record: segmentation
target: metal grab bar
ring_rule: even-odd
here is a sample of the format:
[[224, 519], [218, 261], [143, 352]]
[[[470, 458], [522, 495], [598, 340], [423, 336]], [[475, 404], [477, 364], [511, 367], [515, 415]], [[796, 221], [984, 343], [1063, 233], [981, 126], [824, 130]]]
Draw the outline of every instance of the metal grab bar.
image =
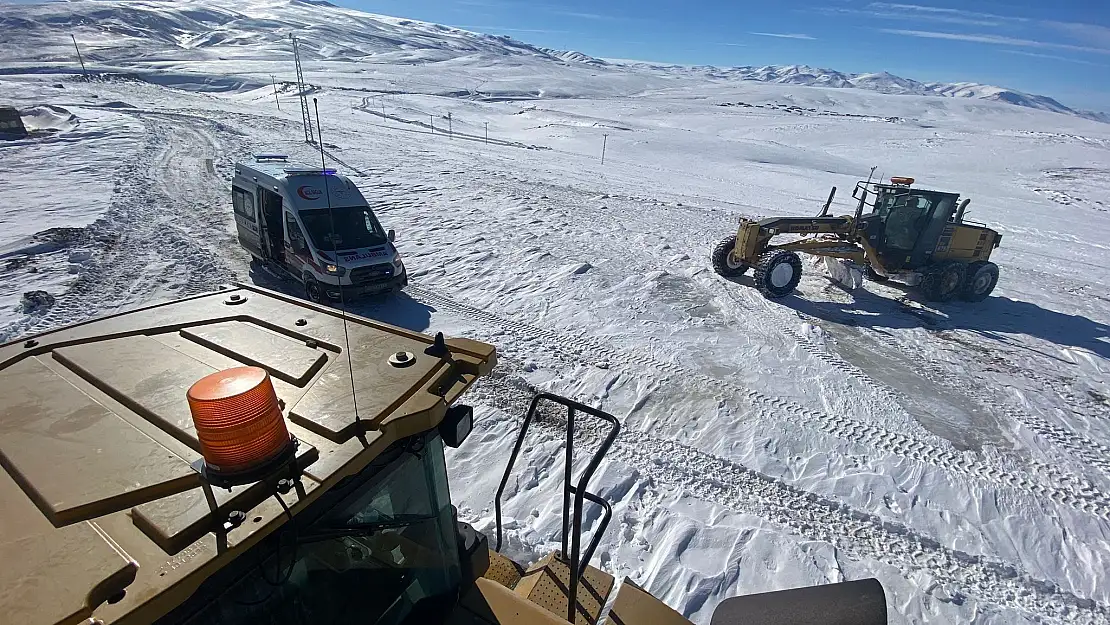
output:
[[[523, 422], [495, 498], [495, 517], [497, 538], [495, 551], [500, 551], [503, 539], [501, 513], [501, 499], [526, 435], [540, 402], [546, 400], [568, 407], [566, 454], [563, 495], [562, 556], [570, 559], [570, 580], [568, 598], [568, 621], [575, 623], [578, 583], [589, 563], [612, 516], [611, 506], [597, 495], [587, 492], [586, 486], [620, 431], [620, 424], [614, 416], [592, 407], [551, 393], [542, 392], [535, 395]], [[585, 469], [573, 486], [574, 428], [576, 412], [583, 412], [607, 422], [612, 426], [601, 444], [591, 457]], [[603, 507], [602, 519], [583, 555], [581, 551], [582, 513], [585, 499]], [[573, 514], [569, 510], [570, 499], [573, 494], [574, 500]], [[570, 546], [568, 555], [568, 533]]]

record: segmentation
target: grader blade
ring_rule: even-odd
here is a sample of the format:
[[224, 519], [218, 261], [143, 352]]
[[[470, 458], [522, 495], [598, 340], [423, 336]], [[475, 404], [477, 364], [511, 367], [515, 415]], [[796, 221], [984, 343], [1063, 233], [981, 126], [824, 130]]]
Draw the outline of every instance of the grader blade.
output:
[[862, 286], [863, 278], [862, 272], [851, 262], [836, 258], [826, 256], [819, 258], [823, 263], [830, 278], [846, 289], [853, 290]]

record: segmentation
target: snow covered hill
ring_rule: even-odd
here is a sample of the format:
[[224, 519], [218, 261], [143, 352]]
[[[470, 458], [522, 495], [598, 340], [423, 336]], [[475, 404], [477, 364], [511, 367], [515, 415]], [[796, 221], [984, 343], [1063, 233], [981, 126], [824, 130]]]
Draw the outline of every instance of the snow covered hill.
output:
[[[432, 23], [366, 13], [315, 0], [249, 0], [245, 2], [194, 0], [124, 0], [57, 2], [34, 5], [0, 5], [0, 31], [6, 35], [0, 46], [0, 59], [19, 67], [48, 69], [73, 68], [74, 56], [69, 34], [75, 34], [91, 64], [139, 70], [163, 70], [182, 61], [208, 61], [222, 65], [223, 72], [236, 72], [238, 62], [271, 60], [289, 55], [288, 36], [295, 33], [303, 40], [302, 49], [305, 59], [340, 63], [423, 64], [484, 58], [488, 62], [524, 62], [578, 65], [585, 69], [603, 69], [611, 64], [580, 52], [539, 48], [505, 36], [482, 34]], [[884, 73], [851, 74], [801, 65], [720, 68], [706, 66], [692, 67], [625, 61], [612, 68], [618, 71], [636, 69], [662, 74], [662, 83], [675, 75], [784, 84], [863, 89], [888, 94], [930, 95], [988, 100], [1106, 121], [1100, 114], [1074, 110], [1048, 97], [977, 83], [924, 83]]]
[[887, 72], [856, 74], [844, 73], [829, 69], [815, 68], [803, 65], [772, 65], [756, 67], [752, 66], [724, 68], [701, 66], [687, 68], [680, 66], [633, 62], [626, 62], [632, 67], [647, 67], [660, 70], [696, 73], [711, 78], [729, 80], [748, 80], [778, 84], [802, 85], [839, 88], [858, 88], [887, 94], [910, 95], [928, 95], [997, 101], [1030, 108], [1080, 116], [1105, 122], [1101, 114], [1073, 109], [1047, 96], [1029, 94], [1010, 89], [977, 83], [963, 82], [959, 83], [921, 82], [896, 76]]
[[116, 64], [145, 64], [156, 67], [161, 60], [249, 59], [288, 54], [288, 34], [296, 34], [303, 39], [302, 53], [307, 58], [334, 61], [390, 63], [430, 63], [478, 54], [500, 57], [531, 56], [554, 61], [600, 62], [579, 53], [544, 50], [507, 37], [481, 34], [431, 23], [367, 13], [341, 8], [326, 2], [309, 0], [185, 1], [140, 0], [113, 2], [90, 1], [45, 3], [36, 5], [0, 6], [0, 26], [5, 34], [2, 54], [7, 60], [30, 62], [74, 62], [72, 44], [65, 45], [71, 32], [85, 48], [87, 60]]

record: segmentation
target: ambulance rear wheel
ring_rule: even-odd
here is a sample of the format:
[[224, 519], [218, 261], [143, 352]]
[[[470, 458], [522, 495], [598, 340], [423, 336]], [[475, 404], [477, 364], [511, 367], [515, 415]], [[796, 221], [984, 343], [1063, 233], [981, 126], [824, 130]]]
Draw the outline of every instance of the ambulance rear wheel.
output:
[[318, 281], [311, 276], [306, 276], [304, 280], [305, 292], [305, 297], [310, 301], [316, 303], [322, 303], [324, 300], [324, 293]]

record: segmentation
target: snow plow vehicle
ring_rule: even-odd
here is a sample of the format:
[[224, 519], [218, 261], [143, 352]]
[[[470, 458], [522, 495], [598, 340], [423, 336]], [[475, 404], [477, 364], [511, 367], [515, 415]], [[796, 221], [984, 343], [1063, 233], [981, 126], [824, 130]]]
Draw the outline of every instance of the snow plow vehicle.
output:
[[407, 271], [394, 244], [394, 230], [385, 231], [362, 194], [350, 179], [333, 169], [289, 164], [286, 155], [260, 154], [253, 161], [236, 164], [232, 187], [232, 203], [239, 242], [255, 260], [302, 284], [306, 298], [317, 303], [361, 295], [399, 290], [407, 285]]
[[[712, 251], [711, 259], [715, 272], [725, 277], [739, 277], [753, 266], [755, 286], [768, 298], [781, 298], [793, 292], [801, 278], [802, 264], [797, 252], [833, 259], [843, 259], [863, 267], [864, 273], [873, 281], [897, 280], [916, 287], [930, 301], [948, 301], [957, 297], [970, 302], [983, 301], [993, 290], [999, 278], [999, 267], [989, 260], [992, 251], [1000, 245], [1001, 234], [985, 225], [964, 221], [969, 199], [960, 200], [959, 194], [913, 188], [914, 178], [892, 177], [889, 183], [858, 181], [852, 196], [859, 201], [854, 216], [829, 217], [828, 212], [836, 191], [834, 186], [821, 212], [815, 217], [777, 217], [758, 220], [742, 219], [737, 233], [719, 242]], [[777, 240], [780, 235], [792, 235], [788, 241]]]
[[[444, 448], [463, 445], [473, 425], [474, 411], [459, 402], [473, 383], [492, 372], [497, 360], [494, 346], [473, 340], [420, 334], [245, 284], [96, 320], [0, 346], [0, 536], [0, 611], [7, 622], [25, 625], [218, 625], [266, 623], [504, 625], [543, 624], [684, 625], [688, 620], [627, 578], [621, 583], [589, 563], [611, 515], [610, 504], [589, 490], [589, 481], [621, 427], [608, 413], [553, 395], [535, 395], [508, 459], [495, 502], [497, 544], [460, 519], [451, 499]], [[568, 409], [561, 549], [532, 563], [518, 563], [501, 553], [501, 497], [530, 424], [541, 404]], [[712, 616], [714, 624], [886, 624], [883, 587], [871, 579], [725, 599]], [[574, 477], [574, 420], [599, 418], [609, 432]], [[589, 516], [592, 536], [583, 548], [583, 505], [603, 510]]]

